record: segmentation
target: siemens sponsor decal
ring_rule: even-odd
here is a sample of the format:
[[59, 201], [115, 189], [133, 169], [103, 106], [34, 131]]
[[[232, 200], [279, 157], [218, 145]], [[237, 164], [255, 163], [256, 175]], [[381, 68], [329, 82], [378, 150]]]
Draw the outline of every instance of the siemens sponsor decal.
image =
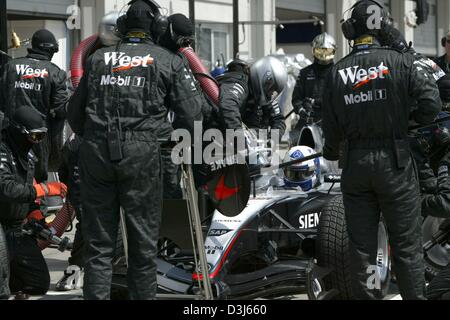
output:
[[349, 94], [344, 96], [345, 103], [347, 106], [352, 105], [370, 102], [377, 101], [386, 100], [387, 98], [387, 94], [386, 89], [379, 89], [381, 90], [376, 90], [364, 92], [356, 93]]
[[304, 215], [303, 215], [299, 217], [299, 229], [312, 229], [318, 227], [320, 219], [321, 213], [312, 213]]

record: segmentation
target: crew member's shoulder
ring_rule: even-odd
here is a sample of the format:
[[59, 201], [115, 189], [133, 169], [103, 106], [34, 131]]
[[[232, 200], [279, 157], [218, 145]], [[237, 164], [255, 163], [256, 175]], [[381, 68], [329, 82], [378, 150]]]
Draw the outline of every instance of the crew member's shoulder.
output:
[[5, 67], [10, 67], [15, 68], [16, 65], [21, 64], [29, 63], [30, 59], [26, 57], [17, 57], [19, 58], [14, 58], [8, 61], [5, 65]]
[[116, 45], [113, 46], [107, 46], [99, 48], [92, 53], [89, 57], [88, 59], [91, 58], [91, 59], [100, 57], [103, 58], [105, 53], [112, 52], [120, 51], [120, 47], [118, 51]]
[[231, 82], [232, 83], [239, 81], [240, 82], [245, 83], [248, 81], [248, 77], [244, 72], [232, 71], [234, 72], [228, 71], [224, 73], [224, 74], [217, 78], [217, 80], [220, 84], [225, 83]]
[[390, 57], [396, 59], [402, 59], [405, 61], [409, 61], [413, 62], [416, 58], [414, 54], [412, 52], [408, 51], [402, 51], [394, 48], [388, 47], [378, 47], [374, 49], [373, 53], [381, 57], [385, 56]]
[[159, 59], [171, 63], [180, 64], [184, 64], [184, 60], [183, 60], [182, 56], [171, 51], [163, 47], [158, 45], [154, 45], [152, 51], [154, 55], [159, 57]]
[[49, 66], [50, 72], [61, 75], [67, 76], [66, 71], [62, 69], [57, 65], [54, 63], [50, 61], [49, 62]]
[[174, 53], [168, 49], [159, 45], [153, 44], [153, 43], [149, 45], [152, 47], [152, 51], [153, 51], [158, 54], [166, 55], [171, 57], [176, 56], [178, 55]]
[[311, 64], [306, 67], [300, 70], [300, 73], [305, 74], [310, 73], [308, 72], [313, 72], [314, 70], [314, 64]]
[[6, 142], [1, 142], [0, 145], [0, 164], [14, 164], [14, 161], [11, 149]]

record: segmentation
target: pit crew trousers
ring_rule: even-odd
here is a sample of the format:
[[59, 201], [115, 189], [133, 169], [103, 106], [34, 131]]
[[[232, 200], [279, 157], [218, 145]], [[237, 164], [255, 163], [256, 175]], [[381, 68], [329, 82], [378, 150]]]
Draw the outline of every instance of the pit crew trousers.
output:
[[7, 244], [2, 225], [0, 224], [0, 300], [8, 298], [10, 294], [9, 285], [9, 264], [8, 257]]
[[49, 289], [50, 285], [50, 277], [49, 270], [41, 250], [38, 246], [36, 238], [22, 233], [21, 228], [16, 228], [6, 229], [6, 235], [8, 247], [10, 266], [10, 278], [9, 285], [12, 293], [22, 292], [31, 295], [45, 295]]
[[162, 197], [162, 187], [160, 149], [155, 137], [150, 132], [126, 132], [126, 138], [122, 141], [123, 159], [119, 162], [111, 162], [106, 140], [93, 140], [85, 139], [80, 148], [80, 165], [83, 212], [82, 226], [86, 244], [85, 259], [84, 290], [84, 298], [88, 300], [103, 300], [110, 299], [112, 272], [112, 261], [117, 238], [120, 219], [120, 208], [122, 207], [124, 211], [128, 240], [128, 271], [127, 280], [130, 298], [136, 300], [143, 300], [154, 299], [156, 294], [156, 266], [155, 262], [161, 217]]
[[445, 268], [435, 277], [427, 288], [427, 298], [430, 300], [450, 300], [450, 264]]
[[390, 148], [374, 150], [349, 150], [342, 178], [342, 187], [350, 245], [350, 268], [355, 277], [352, 277], [352, 288], [356, 297], [360, 299], [376, 299], [380, 297], [380, 291], [369, 285], [371, 267], [376, 266], [378, 225], [382, 214], [387, 226], [391, 250], [392, 266], [396, 276], [401, 296], [406, 300], [424, 299], [425, 287], [423, 254], [422, 249], [420, 192], [417, 172], [413, 160], [409, 159], [408, 164], [405, 169], [398, 169], [394, 153]]
[[181, 172], [179, 166], [173, 163], [171, 156], [172, 150], [170, 149], [162, 149], [161, 154], [163, 169], [163, 195], [164, 199], [169, 200], [177, 200], [182, 199], [183, 195], [182, 196], [182, 191], [180, 186], [181, 180]]
[[80, 268], [84, 268], [84, 239], [81, 225], [82, 225], [82, 206], [75, 206], [74, 211], [75, 209], [77, 221], [75, 234], [73, 243], [73, 247], [71, 251], [71, 254], [68, 260], [69, 265], [76, 265], [80, 267]]

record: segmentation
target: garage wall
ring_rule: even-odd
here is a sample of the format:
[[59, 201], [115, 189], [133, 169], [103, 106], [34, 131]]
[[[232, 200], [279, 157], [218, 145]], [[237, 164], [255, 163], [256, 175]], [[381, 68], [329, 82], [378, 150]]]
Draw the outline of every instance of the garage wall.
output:
[[[55, 36], [59, 45], [60, 51], [54, 55], [52, 62], [59, 66], [61, 69], [66, 70], [69, 64], [69, 56], [67, 43], [68, 37], [64, 21], [52, 20], [21, 20], [17, 21], [12, 21], [8, 22], [8, 29], [13, 30], [18, 34], [21, 39], [31, 39], [32, 35], [38, 30], [44, 28], [50, 30]], [[28, 52], [27, 49], [31, 47], [31, 43], [27, 45], [25, 45], [18, 49], [11, 49], [7, 52], [14, 58], [26, 56]], [[11, 36], [9, 33], [8, 38], [9, 44], [11, 40]]]
[[13, 0], [0, 0], [3, 1], [7, 1], [7, 6], [8, 10], [21, 11], [37, 13], [45, 14], [43, 13], [49, 13], [57, 15], [66, 15], [67, 8], [74, 3], [74, 0], [19, 0], [21, 1]]
[[414, 29], [414, 45], [417, 51], [429, 56], [436, 56], [438, 53], [438, 42], [437, 19], [437, 9], [436, 0], [428, 0], [430, 7], [430, 14], [428, 20], [425, 24], [421, 25]]
[[316, 13], [320, 13], [324, 14], [325, 12], [325, 0], [313, 0], [315, 1], [307, 0], [277, 0], [276, 5], [279, 8], [294, 10], [301, 11], [311, 12]]

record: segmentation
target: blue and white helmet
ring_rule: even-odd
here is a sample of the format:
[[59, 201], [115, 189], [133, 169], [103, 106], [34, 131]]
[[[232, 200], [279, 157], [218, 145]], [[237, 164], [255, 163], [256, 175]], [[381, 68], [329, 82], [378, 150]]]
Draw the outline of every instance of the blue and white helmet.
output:
[[[284, 169], [284, 179], [286, 187], [296, 188], [299, 187], [304, 191], [309, 191], [317, 185], [320, 181], [321, 168], [320, 163], [320, 159], [316, 158], [305, 162], [290, 166]], [[289, 150], [285, 157], [284, 162], [289, 162], [295, 160], [301, 159], [315, 154], [315, 152], [312, 148], [305, 146], [298, 146]]]

